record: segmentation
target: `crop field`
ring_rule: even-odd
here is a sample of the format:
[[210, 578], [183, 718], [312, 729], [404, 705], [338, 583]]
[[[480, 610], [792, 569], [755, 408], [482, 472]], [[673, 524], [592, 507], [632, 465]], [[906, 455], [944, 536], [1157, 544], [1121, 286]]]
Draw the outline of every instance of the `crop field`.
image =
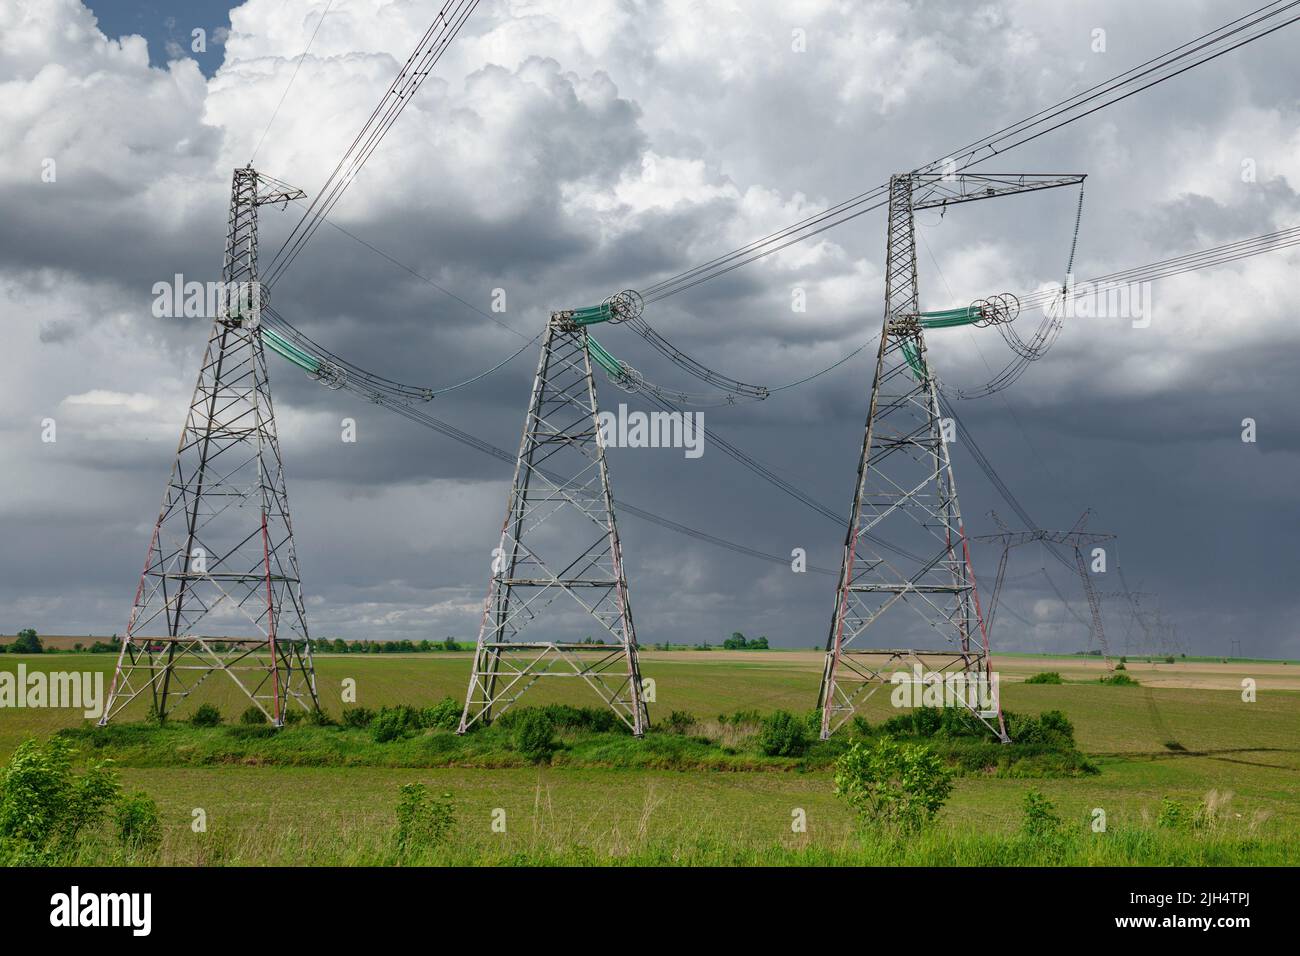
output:
[[[281, 730], [282, 748], [273, 738], [227, 747], [232, 727], [186, 730], [137, 746], [105, 745], [127, 791], [144, 791], [157, 802], [163, 821], [163, 844], [146, 858], [118, 858], [90, 849], [85, 862], [144, 862], [170, 864], [563, 863], [1097, 863], [1101, 864], [1298, 863], [1300, 855], [1300, 666], [1278, 662], [1127, 663], [1138, 687], [1099, 684], [1106, 667], [1097, 659], [998, 657], [1004, 709], [1019, 714], [1063, 711], [1092, 773], [1026, 778], [990, 773], [963, 773], [932, 828], [903, 841], [864, 834], [835, 790], [829, 761], [745, 758], [745, 737], [720, 717], [739, 711], [808, 713], [815, 702], [822, 656], [813, 652], [646, 652], [642, 672], [656, 684], [651, 716], [657, 727], [645, 741], [619, 740], [616, 747], [562, 747], [551, 762], [532, 764], [509, 752], [458, 756], [445, 732], [446, 747], [428, 749], [429, 736], [376, 745], [362, 731], [297, 725]], [[444, 652], [409, 655], [320, 655], [316, 663], [322, 708], [341, 719], [343, 681], [355, 680], [357, 707], [428, 706], [463, 694], [469, 661], [467, 654]], [[398, 858], [392, 839], [401, 785], [422, 783], [455, 808], [451, 837], [418, 858]], [[23, 740], [89, 724], [78, 711], [4, 708], [0, 713], [0, 760], [7, 759]], [[661, 753], [659, 724], [674, 712], [691, 714], [696, 733], [714, 738], [709, 765], [638, 759], [636, 752]], [[0, 670], [97, 670], [111, 676], [111, 655], [62, 654], [0, 656]], [[1064, 834], [1050, 846], [1025, 840], [1022, 805], [1031, 787], [1055, 804]], [[248, 702], [218, 673], [175, 716], [181, 726], [199, 703], [215, 704], [232, 725]], [[520, 704], [599, 704], [583, 682], [559, 680], [539, 683]], [[1180, 828], [1160, 825], [1163, 803], [1212, 807], [1212, 826]], [[861, 711], [873, 726], [897, 714], [885, 687]], [[71, 735], [85, 758], [96, 748], [93, 733]], [[1024, 683], [1043, 670], [1061, 674], [1061, 684]], [[1255, 680], [1257, 700], [1243, 701], [1242, 679]], [[1092, 827], [1098, 809], [1105, 812], [1105, 833]], [[199, 810], [207, 825], [201, 833], [190, 825]], [[291, 749], [302, 754], [299, 766], [281, 756]], [[126, 725], [145, 716], [127, 713]]]

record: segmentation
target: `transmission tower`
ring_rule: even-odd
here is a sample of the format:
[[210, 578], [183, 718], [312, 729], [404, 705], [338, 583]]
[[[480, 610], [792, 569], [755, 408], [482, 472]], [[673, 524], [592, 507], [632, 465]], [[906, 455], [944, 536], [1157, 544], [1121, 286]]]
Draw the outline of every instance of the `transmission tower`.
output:
[[[906, 173], [890, 178], [884, 319], [819, 697], [823, 739], [849, 719], [861, 703], [890, 681], [889, 671], [916, 665], [936, 676], [964, 672], [968, 677], [993, 681], [988, 646], [939, 405], [937, 383], [929, 365], [923, 329], [965, 324], [988, 325], [1009, 322], [1019, 308], [1003, 296], [939, 314], [919, 311], [914, 211], [1081, 183], [1084, 177], [1011, 174]], [[895, 630], [891, 642], [866, 646], [866, 635], [889, 610], [908, 606], [919, 616], [923, 643], [918, 648], [909, 629]], [[999, 708], [973, 711], [999, 739], [1008, 740]], [[883, 537], [902, 558], [887, 556], [874, 542]]]
[[224, 294], [214, 322], [136, 594], [101, 725], [143, 695], [159, 719], [164, 719], [214, 672], [224, 672], [273, 724], [281, 726], [290, 700], [309, 710], [317, 707], [315, 680], [283, 469], [263, 347], [261, 317], [263, 292], [258, 281], [257, 208], [304, 197], [301, 191], [258, 173], [251, 166], [234, 170], [222, 279]]
[[995, 512], [991, 515], [1004, 530], [1000, 533], [975, 537], [976, 541], [1002, 543], [1003, 550], [999, 563], [988, 614], [987, 627], [991, 630], [999, 603], [1010, 553], [1014, 548], [1037, 542], [1048, 546], [1061, 545], [1069, 546], [1073, 551], [1073, 566], [1079, 575], [1084, 593], [1090, 608], [1090, 641], [1095, 640], [1108, 667], [1113, 669], [1109, 647], [1105, 635], [1100, 602], [1101, 596], [1094, 587], [1083, 552], [1083, 547], [1114, 539], [1115, 534], [1084, 531], [1091, 514], [1091, 510], [1085, 510], [1070, 531], [1052, 531], [1041, 529], [1014, 531], [1007, 530]]
[[[638, 737], [648, 726], [634, 629], [598, 413], [592, 359], [605, 366], [605, 354], [588, 334], [587, 324], [624, 320], [640, 312], [640, 296], [624, 292], [595, 308], [552, 313], [547, 323], [499, 545], [493, 555], [492, 573], [459, 730], [462, 734], [478, 723], [488, 724], [543, 677], [584, 680]], [[542, 623], [538, 618], [561, 596], [562, 608], [570, 613]], [[594, 621], [598, 637], [579, 637]]]

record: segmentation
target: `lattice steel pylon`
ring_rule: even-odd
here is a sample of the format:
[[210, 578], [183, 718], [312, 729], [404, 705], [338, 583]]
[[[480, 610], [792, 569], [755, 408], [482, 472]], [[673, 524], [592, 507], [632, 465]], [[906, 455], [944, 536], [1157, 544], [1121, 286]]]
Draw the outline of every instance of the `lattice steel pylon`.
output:
[[[987, 643], [978, 606], [949, 454], [941, 428], [936, 379], [930, 374], [920, 319], [913, 195], [916, 178], [902, 173], [890, 179], [884, 317], [864, 437], [818, 701], [823, 740], [853, 715], [857, 706], [889, 681], [887, 670], [918, 664], [930, 673], [962, 672], [991, 678]], [[892, 608], [901, 603], [916, 611], [946, 649], [903, 647], [866, 649], [852, 646]], [[1000, 738], [1007, 739], [999, 708], [993, 713], [976, 711]], [[905, 557], [887, 557], [872, 539], [885, 538]]]
[[1090, 641], [1095, 639], [1109, 669], [1114, 667], [1105, 633], [1100, 601], [1102, 596], [1094, 587], [1082, 549], [1087, 546], [1115, 539], [1116, 535], [1104, 532], [1089, 532], [1084, 530], [1092, 511], [1087, 508], [1069, 531], [1053, 531], [1042, 529], [1033, 529], [1017, 532], [1007, 529], [995, 512], [990, 513], [994, 520], [1004, 529], [1001, 533], [979, 536], [974, 540], [1001, 543], [1003, 547], [986, 622], [986, 629], [991, 630], [1000, 601], [1011, 549], [1036, 542], [1046, 546], [1057, 559], [1067, 566], [1071, 563], [1056, 551], [1055, 545], [1069, 546], [1073, 552], [1073, 568], [1080, 576], [1081, 586], [1090, 607]]
[[164, 719], [214, 672], [222, 670], [277, 727], [291, 701], [309, 710], [318, 707], [310, 642], [260, 324], [264, 292], [258, 282], [257, 207], [302, 198], [303, 192], [257, 173], [251, 166], [234, 170], [223, 272], [223, 291], [146, 559], [100, 725], [104, 724], [145, 694], [157, 718]]
[[[649, 723], [597, 403], [588, 332], [571, 311], [551, 314], [544, 335], [499, 546], [493, 553], [492, 572], [459, 731], [490, 722], [542, 678], [579, 679], [589, 684], [637, 737], [643, 735]], [[541, 623], [542, 612], [566, 595], [571, 616]], [[595, 620], [600, 637], [578, 639], [578, 631]]]

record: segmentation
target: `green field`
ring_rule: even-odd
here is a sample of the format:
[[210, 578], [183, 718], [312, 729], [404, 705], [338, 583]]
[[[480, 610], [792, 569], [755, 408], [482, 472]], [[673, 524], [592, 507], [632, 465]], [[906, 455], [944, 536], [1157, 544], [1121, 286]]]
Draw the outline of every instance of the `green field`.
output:
[[[934, 831], [903, 845], [860, 837], [827, 772], [625, 770], [587, 767], [451, 767], [119, 766], [124, 785], [153, 795], [163, 812], [165, 838], [158, 856], [139, 862], [259, 864], [394, 863], [392, 832], [399, 785], [417, 781], [453, 796], [455, 835], [429, 862], [1002, 863], [1028, 862], [1151, 863], [1300, 863], [1300, 692], [1290, 675], [1300, 668], [1271, 664], [1196, 662], [1129, 666], [1140, 688], [1099, 685], [1100, 661], [999, 658], [1004, 708], [1023, 714], [1062, 709], [1075, 725], [1077, 743], [1101, 772], [1089, 776], [1031, 781], [985, 776], [962, 776]], [[683, 710], [703, 719], [742, 709], [808, 711], [815, 701], [821, 655], [805, 652], [645, 652], [642, 673], [656, 682], [652, 720]], [[325, 655], [316, 660], [323, 708], [338, 716], [342, 680], [356, 680], [359, 705], [427, 704], [463, 694], [468, 655], [439, 653], [414, 655]], [[1024, 793], [1033, 785], [1055, 802], [1070, 836], [1045, 857], [1017, 837]], [[0, 710], [0, 757], [7, 757], [22, 740], [83, 724], [80, 714], [56, 710]], [[1223, 802], [1220, 825], [1211, 832], [1174, 833], [1153, 826], [1163, 798], [1195, 805], [1213, 790]], [[112, 670], [107, 655], [0, 656], [0, 669]], [[199, 702], [215, 703], [232, 720], [247, 703], [219, 673], [176, 716], [182, 719]], [[538, 684], [525, 702], [598, 703], [585, 686], [572, 680]], [[873, 724], [896, 713], [882, 691], [864, 711]], [[1067, 682], [1059, 685], [1023, 684], [1023, 678], [1040, 670], [1060, 670]], [[1092, 834], [1086, 823], [1094, 808], [1105, 809], [1108, 833]], [[1240, 678], [1257, 679], [1258, 701], [1241, 701]], [[207, 816], [208, 832], [195, 835], [189, 823], [196, 807]], [[791, 832], [792, 811], [806, 813], [807, 832]], [[493, 811], [505, 810], [505, 833], [492, 830]]]

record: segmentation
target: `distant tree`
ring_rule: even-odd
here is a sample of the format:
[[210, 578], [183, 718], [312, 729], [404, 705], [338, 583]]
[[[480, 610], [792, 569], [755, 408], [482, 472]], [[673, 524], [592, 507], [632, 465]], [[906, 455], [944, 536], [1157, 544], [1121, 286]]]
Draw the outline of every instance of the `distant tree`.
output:
[[769, 642], [765, 635], [750, 640], [748, 644], [748, 648], [753, 649], [769, 649]]
[[44, 647], [37, 633], [34, 629], [29, 628], [19, 631], [16, 639], [9, 649], [11, 653], [20, 653], [39, 654], [44, 652]]
[[734, 650], [744, 649], [747, 645], [745, 636], [740, 632], [733, 632], [731, 636], [723, 641], [723, 649]]
[[459, 646], [452, 636], [447, 636], [442, 644], [444, 650], [453, 651], [459, 650]]

